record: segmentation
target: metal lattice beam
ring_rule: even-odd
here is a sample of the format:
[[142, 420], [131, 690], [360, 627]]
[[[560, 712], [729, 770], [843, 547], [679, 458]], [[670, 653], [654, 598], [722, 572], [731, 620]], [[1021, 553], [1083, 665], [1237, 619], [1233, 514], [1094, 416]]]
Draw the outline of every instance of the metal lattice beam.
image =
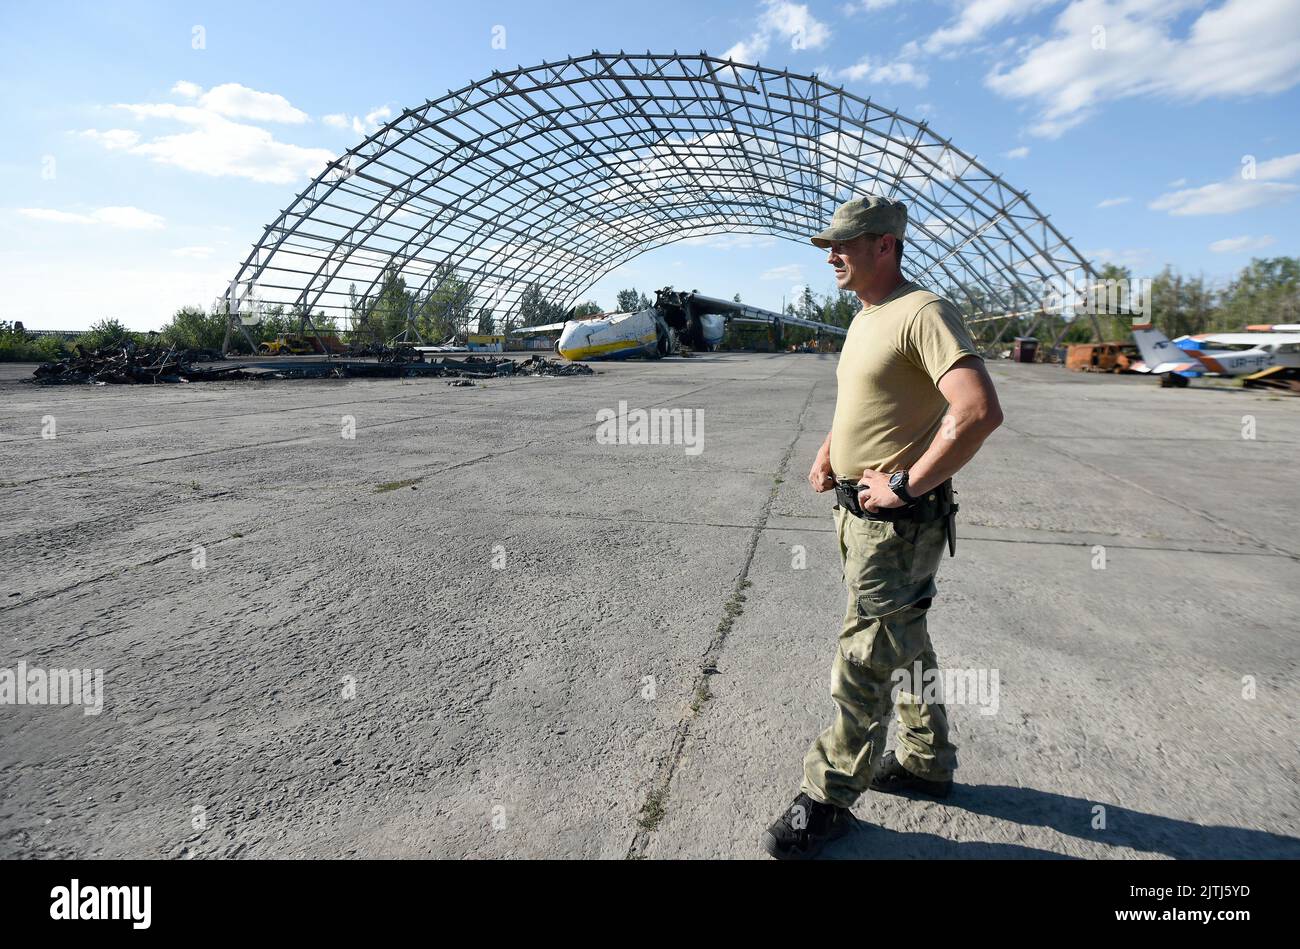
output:
[[1024, 194], [920, 123], [810, 76], [725, 60], [706, 54], [593, 54], [499, 73], [405, 111], [328, 167], [266, 229], [230, 284], [231, 313], [278, 304], [297, 314], [352, 315], [356, 300], [373, 301], [388, 274], [398, 274], [419, 301], [439, 294], [454, 280], [458, 294], [444, 304], [464, 322], [487, 310], [497, 321], [517, 318], [522, 295], [532, 283], [552, 302], [568, 307], [608, 272], [651, 249], [692, 237], [729, 233], [767, 234], [805, 244], [844, 199], [867, 192], [889, 194], [909, 203], [908, 275], [963, 304], [976, 322], [999, 321], [999, 337], [1025, 316], [1037, 322], [1044, 298], [1093, 274], [1089, 265]]

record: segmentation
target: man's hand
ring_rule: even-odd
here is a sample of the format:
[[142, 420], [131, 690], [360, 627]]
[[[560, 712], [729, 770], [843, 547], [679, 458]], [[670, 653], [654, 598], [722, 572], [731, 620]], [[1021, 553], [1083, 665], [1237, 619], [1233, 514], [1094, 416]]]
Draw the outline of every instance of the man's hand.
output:
[[859, 502], [865, 510], [873, 512], [882, 509], [904, 507], [906, 503], [889, 488], [889, 475], [869, 469], [865, 469], [859, 482]]
[[814, 491], [820, 493], [824, 492], [833, 488], [835, 483], [834, 475], [829, 460], [828, 454], [819, 452], [808, 475], [808, 480]]

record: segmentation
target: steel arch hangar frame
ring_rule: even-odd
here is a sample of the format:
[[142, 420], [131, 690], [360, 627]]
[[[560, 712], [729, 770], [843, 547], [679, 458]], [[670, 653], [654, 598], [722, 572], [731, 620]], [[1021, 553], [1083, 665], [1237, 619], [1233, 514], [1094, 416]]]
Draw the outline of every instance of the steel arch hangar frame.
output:
[[801, 243], [824, 227], [837, 203], [867, 191], [902, 198], [910, 207], [905, 273], [961, 304], [971, 323], [997, 322], [996, 342], [1013, 326], [1027, 336], [1049, 312], [1070, 317], [1068, 305], [1052, 304], [1080, 281], [1094, 278], [1091, 267], [1027, 197], [927, 126], [815, 78], [706, 55], [594, 53], [492, 75], [404, 112], [330, 165], [267, 227], [226, 291], [233, 329], [277, 303], [292, 315], [348, 317], [378, 298], [387, 276], [400, 274], [415, 303], [435, 301], [462, 328], [487, 311], [498, 321], [518, 319], [521, 297], [532, 283], [550, 301], [568, 307], [604, 275], [648, 250], [688, 238], [731, 233], [765, 234]]

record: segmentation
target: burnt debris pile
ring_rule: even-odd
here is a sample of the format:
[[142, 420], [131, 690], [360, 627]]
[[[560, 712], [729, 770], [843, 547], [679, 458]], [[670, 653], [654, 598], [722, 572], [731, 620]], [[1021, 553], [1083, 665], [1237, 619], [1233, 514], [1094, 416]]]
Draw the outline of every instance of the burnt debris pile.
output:
[[146, 384], [198, 381], [229, 377], [230, 370], [196, 366], [198, 362], [221, 358], [211, 351], [170, 348], [137, 348], [132, 342], [124, 346], [102, 348], [88, 351], [79, 344], [74, 347], [74, 355], [64, 360], [40, 365], [34, 372], [32, 381], [44, 384]]
[[43, 364], [35, 370], [31, 382], [42, 384], [154, 384], [238, 380], [437, 377], [486, 378], [517, 376], [566, 376], [591, 375], [593, 370], [584, 364], [563, 362], [536, 355], [524, 360], [471, 356], [460, 358], [444, 356], [429, 360], [420, 351], [408, 346], [376, 353], [377, 361], [331, 358], [295, 361], [279, 359], [203, 366], [196, 363], [221, 357], [208, 351], [152, 348], [144, 349], [130, 345], [87, 351], [78, 346], [74, 355], [63, 361]]

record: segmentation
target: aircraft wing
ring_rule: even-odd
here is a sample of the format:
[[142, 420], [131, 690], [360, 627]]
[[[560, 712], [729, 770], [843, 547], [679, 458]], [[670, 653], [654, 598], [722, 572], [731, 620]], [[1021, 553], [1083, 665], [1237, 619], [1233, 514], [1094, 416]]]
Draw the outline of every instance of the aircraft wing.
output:
[[517, 327], [510, 330], [511, 335], [530, 335], [548, 332], [561, 332], [568, 321], [549, 324]]
[[1283, 344], [1293, 344], [1300, 343], [1300, 334], [1290, 333], [1273, 333], [1258, 332], [1254, 333], [1212, 333], [1195, 335], [1191, 338], [1200, 342], [1219, 345], [1240, 346], [1244, 345], [1252, 347], [1270, 343]]
[[845, 336], [847, 332], [846, 328], [786, 315], [739, 302], [705, 296], [692, 291], [674, 291], [670, 286], [656, 292], [656, 306], [667, 306], [688, 312], [721, 315], [725, 320], [748, 324], [772, 324], [778, 321], [785, 325], [800, 327], [834, 335]]
[[[807, 320], [789, 316], [781, 316], [780, 320], [783, 325], [800, 327], [815, 330], [834, 335], [844, 336], [847, 332], [846, 328], [820, 322]], [[724, 315], [728, 321], [745, 324], [759, 324], [770, 325], [774, 322], [774, 318], [739, 314], [734, 315]]]
[[847, 332], [846, 328], [820, 322], [789, 316], [781, 316], [782, 324], [817, 330], [834, 335], [846, 336]]

